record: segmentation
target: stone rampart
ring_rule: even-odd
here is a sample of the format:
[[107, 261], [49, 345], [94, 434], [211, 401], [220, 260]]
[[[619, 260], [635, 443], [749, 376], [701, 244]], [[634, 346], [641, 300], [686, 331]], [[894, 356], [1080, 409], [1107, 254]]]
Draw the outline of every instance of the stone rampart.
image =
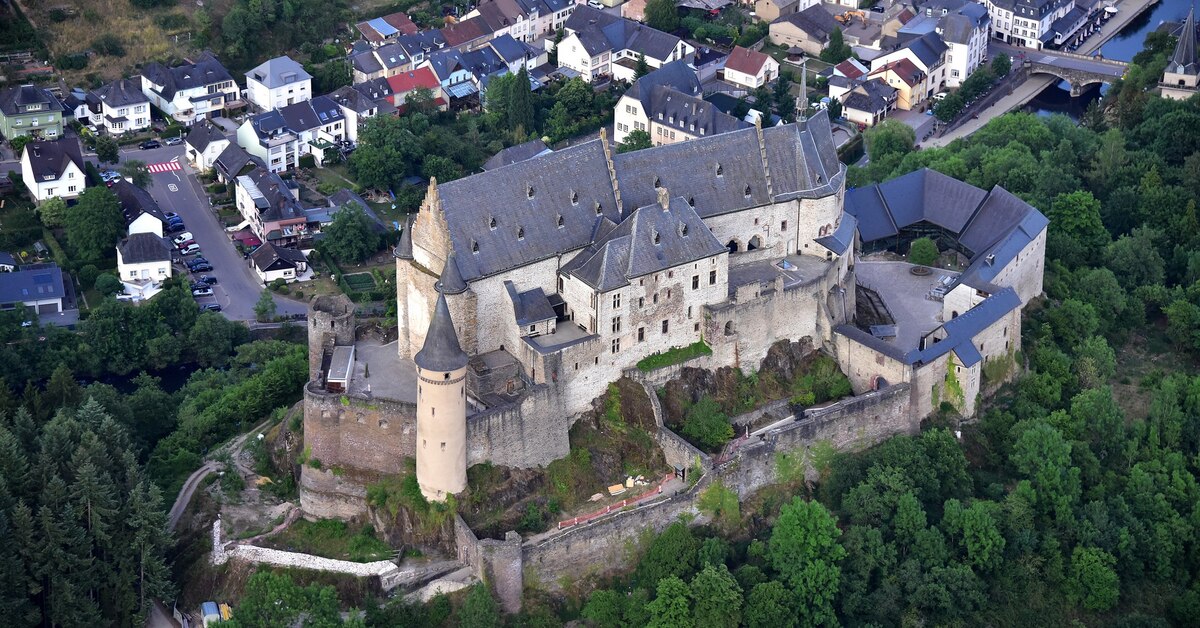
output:
[[502, 608], [509, 613], [520, 612], [524, 587], [521, 538], [516, 532], [507, 532], [505, 540], [487, 539], [480, 540], [457, 513], [454, 522], [454, 530], [458, 559], [469, 566], [476, 577], [490, 585], [500, 601]]
[[558, 400], [558, 386], [540, 385], [534, 387], [518, 401], [488, 409], [467, 418], [468, 446], [468, 466], [487, 461], [495, 465], [522, 468], [540, 467], [567, 455], [569, 451], [568, 432], [575, 418], [562, 413], [563, 406]]
[[666, 462], [673, 467], [680, 469], [689, 469], [698, 463], [706, 472], [712, 465], [711, 457], [694, 446], [665, 426], [664, 417], [660, 399], [643, 372], [637, 369], [629, 369], [624, 373], [627, 377], [641, 385], [650, 403], [657, 429], [654, 434], [655, 440], [661, 448]]
[[751, 425], [761, 420], [764, 416], [778, 420], [785, 418], [793, 413], [790, 406], [790, 400], [786, 399], [782, 399], [769, 402], [758, 408], [731, 418], [731, 422], [736, 426], [744, 426]]
[[304, 434], [310, 459], [319, 460], [324, 467], [347, 467], [385, 474], [395, 474], [404, 471], [404, 459], [414, 457], [416, 449], [416, 405], [377, 397], [329, 393], [311, 382], [305, 389]]

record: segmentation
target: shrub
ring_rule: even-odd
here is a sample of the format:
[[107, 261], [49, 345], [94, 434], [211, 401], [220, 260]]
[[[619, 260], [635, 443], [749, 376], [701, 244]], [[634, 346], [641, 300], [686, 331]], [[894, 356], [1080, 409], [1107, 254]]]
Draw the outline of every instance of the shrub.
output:
[[105, 273], [96, 278], [94, 285], [95, 289], [103, 296], [107, 296], [123, 291], [122, 284], [116, 276], [110, 273]]
[[55, 67], [60, 70], [80, 70], [85, 68], [88, 63], [88, 59], [86, 55], [81, 53], [69, 53], [58, 56], [54, 61]]
[[92, 41], [92, 47], [97, 54], [115, 57], [124, 57], [126, 53], [125, 49], [120, 39], [115, 34], [107, 33]]
[[100, 273], [98, 269], [95, 265], [87, 264], [78, 271], [77, 276], [81, 285], [85, 290], [93, 288]]
[[688, 409], [681, 432], [684, 437], [702, 449], [710, 451], [717, 451], [727, 443], [734, 436], [734, 429], [727, 416], [720, 409], [719, 405], [711, 398], [706, 396]]
[[925, 237], [914, 240], [910, 245], [908, 261], [914, 265], [929, 266], [935, 263], [939, 253], [936, 245], [930, 238]]
[[315, 157], [310, 154], [299, 157], [298, 164], [300, 168], [315, 168]]

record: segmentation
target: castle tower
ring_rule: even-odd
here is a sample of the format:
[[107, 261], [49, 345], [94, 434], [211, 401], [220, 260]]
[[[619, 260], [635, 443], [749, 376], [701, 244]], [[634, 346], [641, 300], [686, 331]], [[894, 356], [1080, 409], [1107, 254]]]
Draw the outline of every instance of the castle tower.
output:
[[466, 448], [466, 370], [469, 356], [461, 349], [442, 287], [439, 281], [439, 294], [423, 347], [414, 357], [418, 376], [416, 466], [417, 479], [423, 494], [430, 501], [442, 501], [466, 488], [467, 453]]
[[310, 381], [324, 385], [324, 369], [328, 366], [325, 361], [335, 346], [354, 345], [356, 321], [354, 303], [344, 295], [328, 295], [315, 297], [310, 301], [308, 315], [308, 333], [310, 372]]

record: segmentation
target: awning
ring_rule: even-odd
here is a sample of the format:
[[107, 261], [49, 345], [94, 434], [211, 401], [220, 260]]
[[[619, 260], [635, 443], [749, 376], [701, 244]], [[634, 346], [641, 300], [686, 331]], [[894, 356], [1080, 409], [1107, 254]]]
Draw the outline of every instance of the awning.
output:
[[462, 82], [445, 88], [448, 94], [453, 98], [464, 98], [479, 92], [475, 85], [469, 82]]

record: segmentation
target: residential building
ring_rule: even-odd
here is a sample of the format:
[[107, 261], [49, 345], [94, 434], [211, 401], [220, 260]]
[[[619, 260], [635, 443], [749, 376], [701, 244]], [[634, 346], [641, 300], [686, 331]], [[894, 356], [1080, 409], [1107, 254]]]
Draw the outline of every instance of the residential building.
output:
[[724, 80], [729, 83], [749, 89], [753, 89], [764, 86], [779, 77], [779, 62], [765, 53], [750, 50], [740, 46], [735, 46], [725, 62]]
[[1080, 15], [1086, 16], [1082, 9], [1077, 9], [1075, 0], [982, 0], [991, 17], [991, 32], [993, 37], [1016, 46], [1040, 49], [1046, 44], [1063, 41], [1083, 24], [1079, 19]]
[[492, 36], [492, 29], [481, 17], [475, 16], [443, 27], [440, 32], [446, 43], [447, 47], [452, 47], [465, 51], [477, 48], [485, 44]]
[[543, 48], [534, 46], [528, 43], [514, 39], [511, 35], [506, 34], [495, 38], [488, 42], [488, 46], [506, 65], [511, 73], [517, 73], [523, 65], [529, 73], [535, 68], [545, 63], [548, 59], [548, 52]]
[[193, 125], [185, 139], [185, 153], [190, 164], [199, 171], [204, 171], [213, 167], [217, 158], [229, 145], [230, 141], [221, 128], [208, 122]]
[[[442, 88], [442, 83], [430, 65], [423, 65], [422, 67], [392, 76], [387, 79], [390, 92], [386, 99], [397, 109], [403, 106], [413, 92], [421, 89], [428, 90], [436, 103], [443, 107], [448, 103]], [[445, 51], [452, 54], [457, 55], [457, 51]]]
[[4, 251], [0, 251], [0, 272], [14, 272], [17, 268], [18, 262], [12, 254]]
[[394, 74], [412, 67], [410, 59], [399, 42], [392, 42], [385, 45], [352, 55], [350, 61], [353, 74], [353, 80], [355, 84], [363, 83], [374, 79], [385, 78]]
[[759, 20], [769, 23], [773, 22], [782, 17], [798, 13], [807, 9], [821, 4], [821, 0], [755, 0], [753, 4], [755, 15]]
[[195, 61], [172, 67], [168, 67], [156, 62], [148, 64], [143, 70], [141, 76], [141, 90], [149, 99], [152, 104], [179, 123], [190, 126], [194, 122], [216, 116], [228, 105], [239, 100], [238, 88], [232, 76], [211, 52], [205, 51]]
[[300, 102], [254, 116], [238, 129], [237, 143], [250, 154], [262, 160], [273, 173], [298, 167], [300, 156], [313, 155], [316, 165], [321, 165], [326, 158], [325, 152], [334, 148], [336, 143], [346, 139], [345, 116], [341, 107], [332, 99], [327, 96], [320, 96], [309, 101]]
[[358, 143], [358, 134], [367, 119], [380, 114], [380, 103], [369, 98], [362, 92], [351, 86], [342, 86], [327, 96], [341, 108], [345, 121], [346, 139]]
[[919, 105], [921, 101], [927, 94], [927, 75], [915, 66], [913, 62], [907, 58], [899, 58], [880, 66], [869, 73], [868, 78], [881, 81], [896, 90], [894, 105], [898, 109], [908, 111]]
[[897, 99], [897, 90], [880, 79], [872, 79], [860, 82], [841, 98], [843, 116], [850, 121], [868, 127], [873, 126], [883, 120], [891, 110], [895, 107]]
[[312, 99], [312, 77], [301, 65], [286, 55], [268, 60], [246, 73], [247, 99], [262, 111], [275, 109]]
[[265, 285], [279, 279], [289, 282], [294, 281], [307, 270], [307, 259], [303, 252], [295, 249], [276, 246], [269, 242], [265, 242], [250, 254], [250, 262], [261, 282]]
[[[889, 66], [898, 67], [894, 63], [905, 58], [924, 75], [920, 83], [911, 86], [913, 90], [911, 97], [907, 99], [907, 109], [917, 106], [921, 102], [946, 88], [948, 77], [946, 58], [947, 46], [936, 32], [931, 32], [924, 35], [907, 40], [894, 50], [879, 56], [871, 61], [872, 73]], [[898, 89], [903, 89], [898, 83], [888, 80], [889, 84]], [[908, 75], [903, 82], [914, 80], [912, 76]], [[906, 108], [902, 102], [899, 108]]]
[[1198, 93], [1198, 78], [1200, 78], [1200, 63], [1197, 58], [1196, 44], [1197, 34], [1193, 8], [1189, 13], [1178, 34], [1176, 48], [1166, 67], [1160, 87], [1162, 96], [1169, 99], [1184, 100]]
[[564, 25], [566, 36], [557, 46], [559, 66], [578, 72], [583, 79], [589, 82], [599, 77], [608, 76], [618, 80], [634, 80], [637, 60], [643, 56], [647, 64], [652, 69], [677, 60], [690, 60], [696, 51], [694, 47], [675, 36], [582, 4], [573, 12]]
[[395, 40], [398, 36], [415, 34], [420, 31], [416, 24], [404, 13], [398, 12], [357, 23], [356, 27], [363, 39], [370, 43], [371, 47], [378, 47]]
[[483, 171], [491, 170], [530, 159], [534, 157], [553, 152], [540, 138], [531, 141], [504, 149], [497, 153], [486, 161], [482, 166]]
[[22, 305], [31, 309], [38, 314], [61, 313], [64, 308], [64, 300], [67, 295], [62, 270], [54, 263], [25, 265], [12, 272], [0, 273], [0, 311], [12, 310]]
[[534, 22], [533, 29], [535, 37], [551, 35], [561, 29], [578, 4], [572, 0], [520, 0], [524, 2], [535, 2], [539, 7]]
[[54, 139], [62, 135], [64, 107], [52, 94], [43, 88], [32, 85], [22, 85], [0, 90], [0, 135], [9, 140], [22, 136], [30, 136], [36, 138]]
[[263, 242], [284, 245], [294, 244], [307, 235], [305, 211], [285, 183], [277, 174], [262, 167], [255, 167], [247, 173], [236, 178], [235, 205], [252, 230]]
[[234, 185], [238, 176], [243, 174], [247, 174], [252, 167], [265, 167], [265, 163], [256, 157], [251, 156], [248, 152], [236, 143], [230, 142], [213, 163], [213, 167], [220, 181], [230, 186]]
[[686, 61], [674, 61], [638, 79], [617, 103], [614, 117], [615, 123], [614, 141], [622, 144], [632, 131], [643, 130], [649, 134], [654, 145], [669, 144], [746, 128], [749, 124], [725, 113], [712, 103], [704, 100], [698, 79]]
[[523, 2], [516, 0], [484, 0], [465, 16], [468, 20], [477, 18], [483, 22], [491, 32], [492, 38], [508, 34], [518, 41], [531, 41], [539, 35], [535, 30], [534, 26], [537, 19], [539, 6], [535, 3]]
[[118, 274], [126, 293], [141, 299], [151, 298], [161, 290], [162, 282], [172, 276], [171, 250], [162, 237], [153, 233], [139, 232], [131, 234], [119, 242], [116, 248]]
[[816, 4], [801, 11], [784, 15], [772, 21], [769, 26], [769, 36], [772, 43], [788, 48], [795, 47], [810, 55], [818, 56], [828, 46], [832, 32], [842, 27], [821, 4]]
[[86, 95], [84, 101], [75, 110], [75, 118], [82, 123], [90, 125], [114, 135], [137, 132], [149, 128], [151, 124], [150, 101], [141, 91], [140, 82], [132, 79], [121, 79], [110, 83]]
[[78, 140], [74, 138], [62, 138], [54, 141], [37, 140], [27, 143], [23, 150], [21, 159], [23, 180], [35, 201], [39, 202], [55, 197], [66, 199], [76, 198], [85, 188], [84, 164]]
[[130, 235], [138, 233], [149, 233], [161, 239], [165, 233], [164, 224], [166, 220], [158, 204], [153, 198], [148, 191], [124, 179], [120, 179], [112, 186], [111, 190], [117, 197], [120, 203], [126, 226], [126, 233]]
[[991, 20], [985, 7], [973, 2], [967, 2], [958, 10], [945, 12], [938, 21], [937, 31], [948, 48], [946, 55], [946, 63], [948, 70], [946, 82], [948, 87], [957, 87], [986, 60]]

